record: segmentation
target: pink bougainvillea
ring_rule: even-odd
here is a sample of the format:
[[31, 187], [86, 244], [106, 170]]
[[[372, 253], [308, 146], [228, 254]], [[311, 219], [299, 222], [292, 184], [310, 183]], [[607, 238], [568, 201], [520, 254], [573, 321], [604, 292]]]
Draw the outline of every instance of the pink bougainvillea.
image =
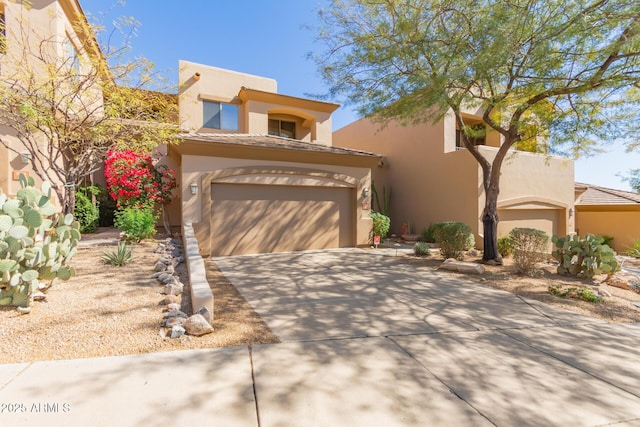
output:
[[118, 207], [133, 206], [153, 206], [156, 202], [165, 205], [170, 204], [172, 191], [177, 185], [174, 171], [163, 165], [155, 166], [151, 156], [128, 150], [124, 151], [108, 151], [105, 163], [105, 176], [111, 197], [116, 201]]

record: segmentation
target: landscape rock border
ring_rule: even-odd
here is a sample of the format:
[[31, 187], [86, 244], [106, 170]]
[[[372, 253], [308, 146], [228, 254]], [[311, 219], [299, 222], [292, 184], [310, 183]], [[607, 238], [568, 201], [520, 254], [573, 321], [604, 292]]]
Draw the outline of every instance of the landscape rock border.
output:
[[159, 242], [155, 252], [161, 256], [155, 261], [153, 276], [163, 288], [162, 293], [166, 295], [163, 303], [167, 305], [167, 311], [160, 324], [160, 337], [175, 339], [185, 335], [199, 336], [213, 332], [213, 328], [206, 317], [210, 312], [203, 307], [191, 316], [180, 310], [179, 300], [183, 293], [185, 286], [179, 275], [179, 266], [185, 262], [183, 243], [177, 239], [167, 238]]

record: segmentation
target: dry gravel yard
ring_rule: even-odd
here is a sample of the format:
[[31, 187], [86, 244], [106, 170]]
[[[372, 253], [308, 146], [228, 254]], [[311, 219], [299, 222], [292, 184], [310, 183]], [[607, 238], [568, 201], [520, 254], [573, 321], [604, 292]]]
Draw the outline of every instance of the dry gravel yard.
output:
[[[80, 248], [73, 262], [78, 274], [67, 282], [57, 282], [47, 293], [47, 302], [35, 302], [31, 314], [21, 315], [13, 308], [0, 308], [0, 362], [7, 363], [122, 355], [163, 351], [206, 348], [273, 342], [278, 340], [234, 288], [219, 278], [212, 280], [216, 309], [213, 333], [200, 337], [185, 336], [173, 340], [159, 336], [160, 324], [166, 306], [159, 303], [164, 300], [162, 288], [152, 276], [154, 263], [159, 255], [152, 253], [158, 244], [149, 241], [133, 247], [134, 262], [122, 268], [106, 265], [99, 259], [104, 250], [112, 250], [115, 246], [85, 246]], [[182, 311], [191, 309], [185, 300]], [[185, 286], [185, 295], [190, 291]]]
[[[157, 242], [148, 241], [134, 247], [134, 262], [124, 268], [105, 265], [100, 259], [102, 251], [115, 249], [115, 241], [109, 246], [82, 246], [74, 260], [78, 275], [67, 282], [59, 282], [47, 292], [47, 302], [36, 302], [30, 314], [20, 316], [14, 308], [0, 308], [0, 362], [6, 363], [121, 355], [187, 349], [195, 349], [279, 342], [277, 338], [217, 268], [211, 259], [205, 260], [215, 300], [214, 332], [201, 337], [184, 336], [178, 339], [162, 338], [159, 333], [161, 320], [165, 311], [163, 289], [152, 276], [154, 263], [159, 257], [154, 252]], [[640, 294], [603, 285], [612, 295], [603, 302], [593, 303], [553, 296], [547, 293], [548, 285], [589, 286], [593, 282], [560, 277], [553, 273], [555, 267], [542, 263], [543, 275], [537, 278], [522, 277], [514, 274], [507, 258], [505, 266], [495, 267], [487, 266], [487, 272], [482, 276], [466, 275], [471, 284], [498, 288], [580, 313], [613, 322], [640, 322], [640, 309], [633, 305], [633, 301], [640, 301]], [[405, 260], [419, 268], [436, 268], [444, 261], [439, 257], [422, 258], [404, 256]], [[183, 299], [182, 310], [191, 315], [188, 298]], [[190, 292], [185, 286], [185, 296]]]

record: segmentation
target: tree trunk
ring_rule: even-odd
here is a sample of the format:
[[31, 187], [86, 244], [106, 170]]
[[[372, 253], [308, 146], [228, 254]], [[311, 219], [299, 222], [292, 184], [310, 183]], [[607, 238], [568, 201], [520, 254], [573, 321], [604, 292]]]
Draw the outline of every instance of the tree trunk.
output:
[[485, 205], [482, 218], [483, 224], [483, 245], [484, 249], [483, 256], [483, 261], [491, 261], [491, 260], [502, 263], [502, 259], [499, 253], [497, 243], [497, 228], [499, 219], [497, 213], [497, 200], [499, 191], [497, 185], [489, 185], [489, 188], [485, 188]]
[[73, 214], [75, 210], [75, 185], [68, 185], [70, 186], [64, 185], [64, 197], [62, 209], [64, 214]]

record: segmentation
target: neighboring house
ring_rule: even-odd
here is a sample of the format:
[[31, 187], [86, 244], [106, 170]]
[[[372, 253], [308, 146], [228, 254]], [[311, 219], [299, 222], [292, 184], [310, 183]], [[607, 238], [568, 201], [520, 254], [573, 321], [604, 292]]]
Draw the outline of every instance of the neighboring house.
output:
[[[460, 132], [453, 114], [448, 114], [439, 122], [403, 126], [393, 121], [382, 127], [366, 117], [335, 131], [333, 137], [334, 145], [379, 153], [384, 156], [383, 162], [373, 169], [372, 178], [380, 196], [383, 186], [392, 191], [390, 215], [392, 224], [391, 232], [399, 234], [402, 222], [409, 222], [412, 233], [419, 233], [430, 224], [445, 221], [461, 221], [471, 226], [476, 236], [476, 242], [481, 248], [483, 231], [481, 219], [484, 206], [484, 193], [481, 167], [460, 142]], [[574, 199], [574, 169], [572, 160], [516, 150], [506, 158], [502, 167], [498, 205], [498, 236], [505, 236], [513, 227], [529, 227], [542, 230], [550, 234], [566, 235], [574, 231], [573, 203]], [[501, 142], [500, 134], [488, 130], [485, 137], [474, 140], [481, 153], [492, 160]], [[467, 123], [482, 126], [480, 113], [463, 115]]]
[[183, 223], [193, 222], [202, 254], [215, 256], [355, 246], [367, 244], [372, 223], [370, 216], [371, 167], [380, 162], [380, 156], [364, 151], [334, 147], [332, 143], [331, 114], [340, 106], [336, 104], [278, 94], [276, 80], [183, 61], [179, 62], [179, 90], [180, 124], [186, 131], [180, 144], [168, 147], [168, 157], [179, 172], [181, 216]]
[[[37, 68], [43, 66], [42, 62], [29, 63], [31, 57], [24, 52], [37, 52], [53, 64], [57, 61], [64, 62], [79, 69], [91, 63], [81, 46], [93, 46], [98, 51], [93, 35], [81, 30], [87, 28], [84, 14], [77, 0], [32, 0], [28, 2], [14, 0], [0, 1], [0, 72], [3, 79], [26, 78], [38, 75]], [[33, 176], [38, 181], [38, 177], [34, 174], [28, 154], [21, 142], [15, 136], [15, 132], [7, 127], [0, 127], [0, 138], [8, 142], [13, 151], [0, 144], [0, 189], [6, 194], [15, 195], [19, 188], [18, 176], [22, 173]], [[91, 101], [100, 102], [100, 93]]]
[[588, 184], [576, 183], [575, 188], [576, 232], [582, 236], [589, 234], [604, 235], [614, 237], [611, 245], [616, 252], [622, 253], [631, 247], [633, 243], [640, 240], [640, 194], [636, 193], [606, 188]]

